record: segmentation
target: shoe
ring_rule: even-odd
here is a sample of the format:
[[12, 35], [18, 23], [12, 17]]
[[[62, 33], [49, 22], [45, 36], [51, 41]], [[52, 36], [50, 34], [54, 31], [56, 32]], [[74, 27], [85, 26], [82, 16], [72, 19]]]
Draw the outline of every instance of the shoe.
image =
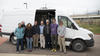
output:
[[54, 49], [53, 52], [56, 52], [56, 49]]
[[32, 50], [29, 50], [29, 52], [32, 52]]
[[18, 51], [15, 53], [19, 54], [21, 52]]
[[24, 53], [23, 49], [21, 52], [22, 53]]
[[42, 47], [39, 49], [44, 49]]
[[53, 52], [54, 50], [55, 49], [50, 50]]
[[61, 49], [60, 52], [63, 52]]
[[50, 51], [55, 52], [56, 52], [56, 49], [53, 49]]

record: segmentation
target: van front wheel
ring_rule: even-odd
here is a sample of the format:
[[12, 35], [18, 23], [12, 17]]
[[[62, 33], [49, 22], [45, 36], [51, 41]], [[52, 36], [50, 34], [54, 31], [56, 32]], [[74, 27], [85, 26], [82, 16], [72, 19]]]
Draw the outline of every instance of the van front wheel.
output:
[[75, 40], [74, 42], [73, 40], [72, 47], [73, 50], [78, 52], [83, 51], [87, 48], [86, 47], [85, 43], [81, 40]]

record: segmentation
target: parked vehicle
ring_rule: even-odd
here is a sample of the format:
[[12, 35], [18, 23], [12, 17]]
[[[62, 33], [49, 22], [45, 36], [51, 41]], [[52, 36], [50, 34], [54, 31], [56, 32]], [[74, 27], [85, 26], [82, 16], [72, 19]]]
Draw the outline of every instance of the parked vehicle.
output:
[[2, 37], [2, 25], [0, 23], [0, 37]]
[[22, 21], [25, 21], [26, 24], [30, 22], [32, 24], [34, 24], [34, 21], [37, 20], [39, 25], [40, 23], [40, 21], [43, 20], [45, 24], [46, 19], [49, 19], [51, 24], [52, 17], [53, 18], [56, 18], [57, 25], [59, 21], [62, 20], [64, 24], [65, 27], [66, 25], [66, 33], [65, 37], [66, 45], [67, 46], [71, 47], [73, 50], [78, 51], [82, 51], [86, 50], [87, 47], [93, 47], [94, 45], [94, 38], [93, 40], [94, 34], [92, 32], [86, 29], [79, 27], [77, 23], [71, 18], [69, 17], [65, 14], [59, 13], [60, 12], [54, 9], [36, 9], [35, 11], [31, 10], [33, 11], [27, 10], [20, 10], [11, 12], [6, 14], [5, 12], [2, 18], [0, 23], [3, 25], [2, 30], [2, 32], [6, 34], [6, 35], [10, 35], [10, 41], [14, 44], [16, 44], [16, 36], [15, 38], [13, 31], [14, 33], [15, 28], [16, 28], [18, 23]]

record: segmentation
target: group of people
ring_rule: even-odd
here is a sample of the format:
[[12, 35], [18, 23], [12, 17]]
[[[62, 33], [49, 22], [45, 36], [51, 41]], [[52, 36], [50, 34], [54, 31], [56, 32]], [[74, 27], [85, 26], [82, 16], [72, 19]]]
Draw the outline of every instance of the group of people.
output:
[[[30, 52], [32, 52], [33, 47], [35, 49], [40, 47], [41, 49], [46, 49], [44, 48], [53, 49], [50, 51], [56, 52], [57, 47], [58, 43], [60, 48], [61, 53], [63, 51], [65, 53], [66, 53], [65, 38], [64, 39], [65, 35], [65, 26], [64, 26], [62, 21], [59, 22], [59, 24], [60, 25], [56, 24], [56, 19], [52, 19], [52, 23], [50, 24], [49, 20], [46, 20], [46, 24], [44, 24], [44, 21], [41, 21], [39, 26], [37, 21], [35, 21], [33, 26], [32, 27], [31, 23], [29, 23], [25, 26], [24, 22], [18, 24], [18, 29], [17, 27], [14, 33], [17, 38], [17, 42], [16, 51], [19, 52], [24, 50], [24, 46], [23, 42], [24, 40], [22, 39], [26, 39], [26, 44], [27, 42], [26, 47], [27, 45], [27, 50]], [[19, 44], [21, 44], [21, 51], [19, 48]], [[39, 45], [40, 43], [40, 46]]]

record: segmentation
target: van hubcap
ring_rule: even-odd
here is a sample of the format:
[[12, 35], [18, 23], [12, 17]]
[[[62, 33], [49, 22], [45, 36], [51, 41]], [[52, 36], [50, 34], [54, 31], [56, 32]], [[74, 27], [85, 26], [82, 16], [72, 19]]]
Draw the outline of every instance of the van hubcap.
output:
[[13, 44], [16, 44], [17, 42], [14, 38], [13, 36], [11, 39], [11, 40]]
[[83, 49], [83, 45], [80, 43], [76, 43], [74, 48], [77, 50], [82, 50]]

